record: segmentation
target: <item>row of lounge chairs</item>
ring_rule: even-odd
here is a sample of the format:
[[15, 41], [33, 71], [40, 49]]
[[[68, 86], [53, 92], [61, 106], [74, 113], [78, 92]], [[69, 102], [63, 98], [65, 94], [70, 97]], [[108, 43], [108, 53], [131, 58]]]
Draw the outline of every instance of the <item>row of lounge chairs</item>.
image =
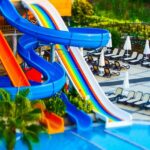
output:
[[[120, 72], [118, 71], [129, 69], [130, 67], [130, 65], [121, 65], [119, 62], [119, 61], [110, 62], [109, 60], [105, 58], [105, 66], [100, 66], [101, 64], [99, 62], [98, 58], [94, 58], [93, 55], [89, 54], [90, 55], [87, 55], [85, 59], [86, 61], [89, 65], [93, 73], [93, 74], [105, 77], [119, 76], [120, 74]], [[112, 69], [116, 71], [112, 71], [109, 69]]]
[[130, 65], [126, 65], [126, 64], [121, 65], [120, 62], [115, 60], [114, 62], [111, 62], [107, 59], [105, 59], [105, 66], [114, 70], [119, 70], [117, 71], [125, 70], [130, 68]]
[[[126, 62], [130, 64], [141, 64], [141, 65], [146, 67], [149, 68], [150, 68], [150, 58], [145, 58], [143, 54], [141, 53], [137, 53], [139, 52], [134, 51], [130, 54], [126, 54], [126, 51], [122, 49], [121, 48], [120, 52], [118, 48], [114, 48], [114, 51], [113, 49], [111, 54], [110, 51], [110, 49], [108, 50], [105, 50], [105, 58], [111, 59], [114, 60], [123, 60], [121, 61]], [[91, 54], [89, 55], [94, 56], [94, 60], [95, 59], [97, 58], [99, 62], [101, 51], [103, 49], [98, 48], [100, 49], [93, 50], [87, 53], [88, 55]], [[108, 52], [109, 51], [109, 54]]]
[[[140, 53], [133, 51], [132, 54], [127, 54], [126, 55], [125, 50], [121, 49], [120, 52], [118, 48], [116, 48], [111, 52], [113, 53], [107, 54], [105, 56], [106, 58], [118, 60], [122, 60], [123, 62], [127, 62], [131, 64], [141, 64], [142, 61], [144, 57], [144, 55]], [[128, 55], [130, 56], [127, 56]]]
[[88, 64], [89, 64], [90, 68], [94, 75], [102, 76], [105, 77], [109, 77], [107, 78], [114, 76], [119, 76], [120, 74], [120, 72], [115, 71], [111, 72], [113, 71], [110, 71], [110, 67], [113, 66], [113, 68], [117, 70], [118, 69], [119, 71], [122, 66], [116, 62], [115, 64], [111, 64], [111, 66], [109, 60], [105, 59], [105, 66], [101, 67], [99, 64], [99, 61], [96, 59], [95, 61], [92, 55], [88, 55], [85, 59]]
[[138, 106], [139, 108], [150, 109], [150, 95], [149, 93], [145, 93], [138, 91], [137, 92], [133, 91], [129, 91], [127, 95], [123, 95], [123, 88], [119, 88], [121, 87], [117, 88], [115, 92], [113, 93], [109, 93], [107, 94], [109, 99], [114, 102], [121, 103], [128, 105], [134, 106]]
[[[102, 68], [101, 68], [96, 64], [95, 64], [91, 66], [91, 70], [95, 76], [96, 75], [101, 76], [109, 78], [113, 76], [119, 76], [120, 74], [120, 72], [116, 71], [112, 71], [114, 72], [110, 71], [110, 69], [106, 67]], [[103, 72], [102, 70], [103, 68]]]

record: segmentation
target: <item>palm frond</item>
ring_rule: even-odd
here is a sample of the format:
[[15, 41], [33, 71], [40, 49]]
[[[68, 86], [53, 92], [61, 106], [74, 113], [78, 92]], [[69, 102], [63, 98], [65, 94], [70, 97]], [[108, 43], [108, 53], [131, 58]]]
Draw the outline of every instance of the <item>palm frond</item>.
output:
[[7, 90], [1, 89], [0, 90], [0, 101], [11, 101], [11, 98], [9, 92], [5, 91]]
[[4, 130], [6, 131], [3, 132], [4, 139], [5, 138], [7, 150], [12, 150], [13, 149], [16, 142], [16, 135], [14, 131], [13, 132], [12, 128], [8, 128]]
[[14, 104], [10, 101], [0, 101], [0, 116], [3, 117], [8, 117], [12, 116], [15, 108], [14, 109]]
[[28, 131], [31, 131], [38, 134], [42, 132], [46, 132], [47, 128], [45, 126], [41, 126], [36, 124], [33, 124], [27, 127]]
[[[15, 148], [14, 147], [16, 140], [16, 135], [17, 129], [21, 131], [22, 133], [22, 140], [27, 146], [29, 150], [32, 150], [32, 146], [30, 141], [34, 142], [38, 142], [39, 140], [39, 133], [46, 130], [44, 127], [39, 124], [39, 120], [41, 119], [41, 109], [37, 107], [34, 107], [34, 103], [33, 105], [30, 100], [26, 97], [28, 94], [29, 90], [27, 89], [23, 91], [19, 91], [19, 92], [15, 97], [14, 101], [11, 100], [10, 94], [6, 91], [2, 89], [0, 89], [0, 138], [2, 138], [4, 139], [6, 144], [7, 150], [11, 150]], [[35, 102], [42, 104], [43, 102], [39, 100]]]
[[20, 91], [19, 91], [17, 95], [20, 95], [24, 97], [27, 97], [30, 91], [30, 90], [31, 89], [27, 88], [25, 89], [24, 89]]
[[29, 111], [24, 112], [17, 116], [16, 117], [16, 122], [21, 122], [22, 121], [26, 122], [26, 124], [33, 122], [38, 122], [40, 120], [41, 116], [41, 111], [38, 109], [34, 109], [34, 110], [27, 112]]
[[24, 144], [27, 145], [28, 149], [31, 150], [32, 150], [32, 145], [30, 141], [26, 135], [24, 133], [21, 139]]
[[39, 135], [37, 135], [37, 133], [33, 131], [29, 130], [25, 130], [24, 132], [23, 130], [23, 134], [31, 141], [37, 143], [39, 142]]

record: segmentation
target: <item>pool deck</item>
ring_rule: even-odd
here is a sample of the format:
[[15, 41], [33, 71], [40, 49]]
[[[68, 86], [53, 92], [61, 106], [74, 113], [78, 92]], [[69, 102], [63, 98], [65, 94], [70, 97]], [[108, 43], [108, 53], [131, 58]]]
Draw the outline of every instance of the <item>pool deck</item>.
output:
[[[150, 93], [150, 68], [143, 67], [140, 65], [130, 65], [130, 69], [128, 70], [129, 76], [129, 80], [137, 79], [136, 80], [136, 82], [131, 82], [128, 90], [140, 91], [144, 93]], [[108, 82], [113, 83], [117, 82], [120, 84], [112, 84], [105, 86], [101, 86], [103, 90], [106, 92], [115, 91], [116, 88], [119, 87], [123, 87], [123, 81], [125, 77], [125, 71], [120, 71], [120, 76], [115, 77], [107, 78], [96, 76], [95, 76], [97, 80], [100, 84], [101, 85], [101, 83], [105, 83], [106, 84]], [[123, 104], [119, 104], [115, 103], [115, 105], [116, 105], [122, 109], [126, 110], [127, 111], [132, 114], [133, 118], [133, 120], [146, 121], [150, 121], [150, 110], [142, 110], [137, 107], [135, 107]], [[146, 79], [147, 77], [147, 80], [143, 80]], [[119, 81], [121, 82], [118, 82]]]

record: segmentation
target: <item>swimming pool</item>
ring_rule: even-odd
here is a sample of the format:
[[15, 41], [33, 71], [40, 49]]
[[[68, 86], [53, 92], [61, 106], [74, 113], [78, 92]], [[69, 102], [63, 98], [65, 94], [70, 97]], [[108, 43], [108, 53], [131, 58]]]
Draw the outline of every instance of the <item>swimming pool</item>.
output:
[[[103, 125], [102, 125], [95, 127], [89, 131], [83, 132], [78, 132], [74, 130], [68, 130], [61, 134], [52, 135], [42, 134], [40, 136], [40, 142], [37, 144], [33, 144], [33, 150], [149, 150], [150, 148], [150, 125], [148, 124], [141, 124], [137, 123], [139, 124], [134, 124], [131, 126], [120, 128], [106, 129], [105, 130]], [[15, 150], [27, 150], [27, 147], [26, 147], [18, 140], [15, 147]], [[0, 150], [5, 150], [5, 148], [3, 142], [1, 142], [0, 145]]]

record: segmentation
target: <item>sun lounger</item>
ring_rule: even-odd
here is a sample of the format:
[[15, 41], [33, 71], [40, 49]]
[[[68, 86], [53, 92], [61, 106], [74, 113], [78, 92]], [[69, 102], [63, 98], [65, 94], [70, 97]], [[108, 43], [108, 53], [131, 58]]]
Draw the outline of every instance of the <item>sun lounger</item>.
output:
[[126, 62], [136, 59], [138, 54], [137, 52], [133, 52], [131, 56], [132, 57], [128, 57], [121, 59]]
[[135, 106], [142, 106], [147, 103], [150, 98], [150, 94], [146, 93], [144, 94], [143, 95], [140, 101], [134, 103]]
[[85, 60], [87, 63], [88, 64], [93, 64], [98, 60], [95, 58], [90, 54], [86, 56], [88, 57], [85, 58]]
[[135, 93], [135, 97], [125, 102], [128, 104], [132, 104], [131, 105], [135, 103], [136, 102], [140, 101], [142, 97], [143, 93], [139, 91]]
[[148, 102], [148, 101], [150, 97], [150, 96], [147, 92], [145, 95], [144, 93], [140, 101], [134, 103], [134, 105], [138, 105], [136, 106], [142, 105]]
[[[95, 63], [96, 64], [91, 65], [91, 67], [90, 67], [92, 72], [93, 72], [94, 75], [98, 75], [98, 76], [110, 78], [112, 76], [118, 76], [121, 74], [118, 72], [110, 72], [110, 69], [109, 68], [105, 68], [100, 67]], [[104, 70], [102, 71], [101, 72], [101, 68]]]
[[149, 69], [150, 65], [150, 62], [148, 61], [143, 61], [141, 64], [141, 66], [148, 67]]
[[111, 58], [117, 60], [115, 59], [119, 59], [122, 58], [125, 54], [125, 50], [122, 49], [119, 53], [120, 54], [111, 56]]
[[105, 77], [109, 78], [113, 76], [119, 76], [120, 74], [120, 72], [115, 71], [111, 72], [110, 69], [105, 67], [104, 70], [103, 78], [104, 77]]
[[133, 98], [135, 94], [135, 91], [129, 91], [127, 96], [123, 96], [119, 99], [118, 100], [117, 102], [119, 103], [123, 103]]
[[101, 48], [96, 48], [98, 49], [84, 49], [84, 51], [87, 51], [86, 55], [83, 57], [87, 57], [89, 55], [93, 55], [95, 53], [99, 53], [101, 50]]
[[128, 62], [131, 64], [140, 64], [141, 63], [144, 56], [142, 55], [144, 54], [138, 54], [137, 59], [135, 59]]
[[110, 58], [112, 56], [117, 55], [118, 51], [119, 51], [118, 48], [115, 48], [111, 54], [105, 54], [105, 58], [106, 57]]
[[123, 92], [123, 88], [119, 87], [117, 88], [116, 89], [114, 93], [108, 93], [108, 97], [111, 101], [115, 101], [116, 99], [116, 102], [119, 97], [120, 96], [121, 96]]
[[140, 108], [150, 109], [150, 99], [147, 101], [148, 102], [141, 106], [143, 107]]
[[118, 62], [120, 61], [114, 61], [114, 64], [112, 65], [112, 69], [120, 71], [121, 70], [125, 70], [130, 68], [130, 65], [122, 65]]
[[94, 75], [99, 75], [100, 73], [99, 66], [97, 64], [93, 64], [91, 68], [92, 71]]
[[113, 64], [114, 63], [111, 63], [106, 57], [105, 59], [105, 67], [107, 68], [111, 68]]

